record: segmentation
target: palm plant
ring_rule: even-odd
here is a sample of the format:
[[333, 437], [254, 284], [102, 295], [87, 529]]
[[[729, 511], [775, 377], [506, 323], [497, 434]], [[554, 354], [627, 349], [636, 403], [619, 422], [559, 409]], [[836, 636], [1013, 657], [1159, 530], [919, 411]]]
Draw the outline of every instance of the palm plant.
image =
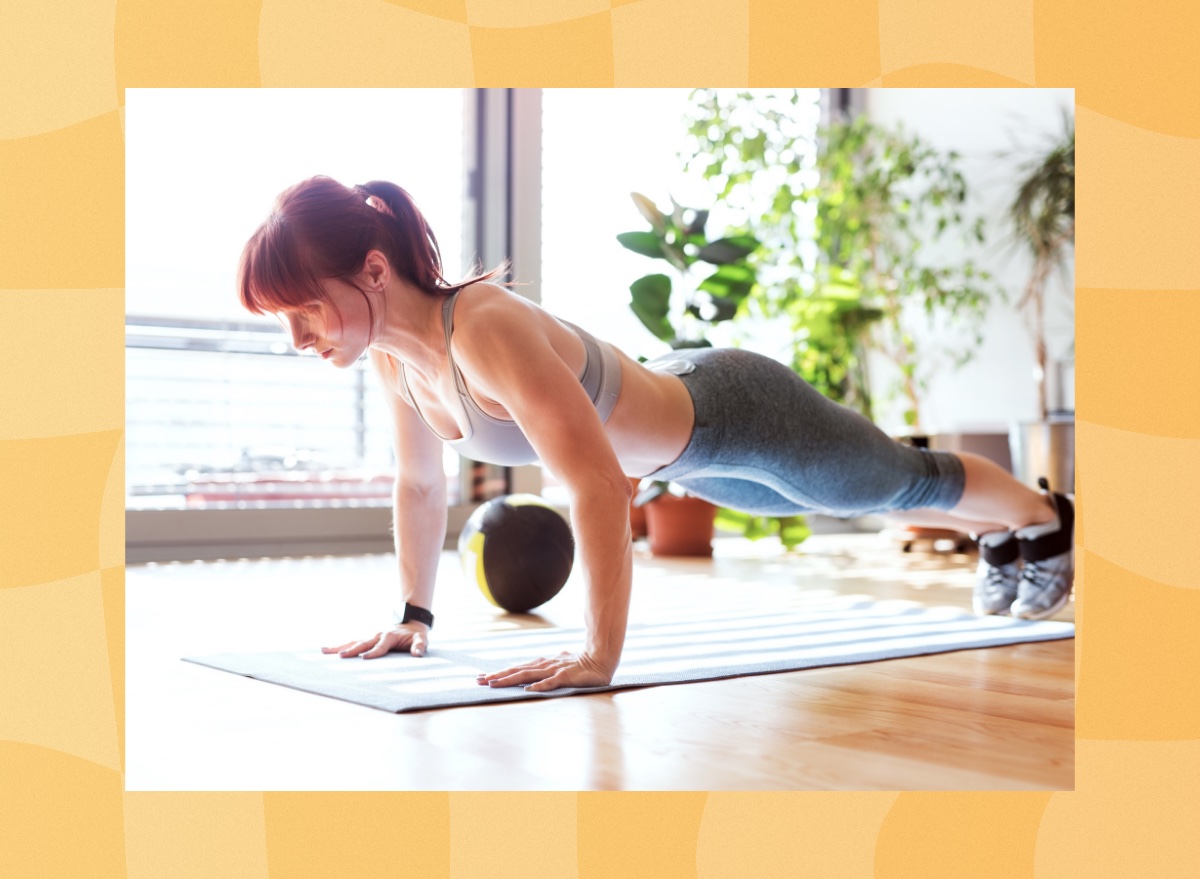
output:
[[1057, 141], [1042, 155], [1022, 165], [1023, 176], [1009, 210], [1009, 216], [1015, 233], [1034, 255], [1034, 265], [1018, 305], [1034, 346], [1036, 363], [1035, 374], [1040, 420], [1046, 420], [1049, 413], [1046, 389], [1046, 377], [1048, 360], [1046, 322], [1046, 285], [1051, 272], [1056, 268], [1067, 275], [1066, 253], [1075, 243], [1075, 135], [1073, 121], [1064, 110], [1064, 129]]

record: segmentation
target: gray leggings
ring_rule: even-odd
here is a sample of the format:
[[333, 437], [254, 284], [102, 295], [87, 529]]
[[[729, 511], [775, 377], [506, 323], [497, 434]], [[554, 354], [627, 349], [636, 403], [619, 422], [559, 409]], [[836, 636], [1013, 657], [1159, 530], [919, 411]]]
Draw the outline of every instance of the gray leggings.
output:
[[821, 395], [789, 368], [770, 358], [744, 349], [704, 348], [677, 350], [645, 364], [648, 368], [680, 375], [693, 400], [696, 422], [688, 446], [674, 462], [650, 474], [651, 478], [673, 482], [697, 496], [722, 506], [753, 514], [777, 516], [817, 512], [841, 518], [915, 508], [952, 509], [962, 496], [966, 479], [962, 463], [955, 454], [908, 447], [893, 440], [862, 415]]

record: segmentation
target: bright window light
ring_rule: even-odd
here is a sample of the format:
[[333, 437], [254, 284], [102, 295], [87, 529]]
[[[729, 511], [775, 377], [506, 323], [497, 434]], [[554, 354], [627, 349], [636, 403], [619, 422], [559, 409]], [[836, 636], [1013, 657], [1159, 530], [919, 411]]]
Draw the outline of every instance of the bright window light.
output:
[[[464, 98], [463, 90], [205, 89], [128, 89], [126, 108], [127, 505], [135, 508], [389, 505], [393, 463], [387, 412], [376, 378], [362, 366], [338, 371], [310, 357], [296, 357], [276, 321], [248, 314], [238, 302], [235, 279], [241, 249], [282, 190], [315, 174], [326, 174], [349, 186], [384, 178], [410, 192], [436, 231], [447, 276], [456, 278], [463, 266]], [[452, 501], [456, 500], [459, 457], [447, 448], [444, 460]]]

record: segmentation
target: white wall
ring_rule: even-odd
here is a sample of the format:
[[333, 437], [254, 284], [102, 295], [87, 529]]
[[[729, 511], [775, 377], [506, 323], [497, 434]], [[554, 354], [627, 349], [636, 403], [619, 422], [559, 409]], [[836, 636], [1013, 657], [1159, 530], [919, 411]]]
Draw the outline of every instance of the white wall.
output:
[[[1062, 108], [1074, 116], [1074, 89], [871, 89], [866, 93], [866, 112], [873, 122], [893, 128], [898, 122], [941, 151], [957, 150], [962, 156], [959, 166], [968, 183], [968, 196], [964, 218], [986, 217], [985, 245], [975, 244], [969, 253], [978, 266], [990, 272], [1009, 292], [1009, 303], [994, 306], [988, 315], [983, 344], [973, 361], [957, 372], [945, 371], [932, 382], [922, 402], [924, 426], [928, 432], [1006, 432], [1010, 421], [1037, 418], [1033, 345], [1015, 308], [1030, 272], [1032, 259], [1023, 248], [1012, 245], [1005, 215], [1015, 192], [1015, 159], [997, 160], [995, 153], [1017, 149], [1028, 158], [1035, 148], [1056, 138], [1062, 127]], [[1073, 337], [1073, 251], [1068, 258], [1069, 283], [1054, 274], [1047, 291], [1048, 348], [1051, 357], [1065, 357]], [[873, 389], [879, 400], [875, 418], [886, 431], [902, 432], [901, 407], [885, 403], [881, 394], [889, 382], [888, 364], [879, 357], [870, 361]], [[947, 241], [922, 251], [932, 264], [946, 265], [963, 253], [957, 245]], [[1074, 409], [1073, 370], [1066, 372], [1063, 405]]]

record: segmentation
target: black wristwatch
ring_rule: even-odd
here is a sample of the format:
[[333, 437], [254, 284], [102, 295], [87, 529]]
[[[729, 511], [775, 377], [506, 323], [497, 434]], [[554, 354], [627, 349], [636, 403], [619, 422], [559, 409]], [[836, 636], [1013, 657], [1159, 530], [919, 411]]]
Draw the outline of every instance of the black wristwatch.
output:
[[434, 619], [434, 615], [428, 610], [406, 602], [401, 622], [402, 624], [412, 621], [420, 622], [432, 628]]

